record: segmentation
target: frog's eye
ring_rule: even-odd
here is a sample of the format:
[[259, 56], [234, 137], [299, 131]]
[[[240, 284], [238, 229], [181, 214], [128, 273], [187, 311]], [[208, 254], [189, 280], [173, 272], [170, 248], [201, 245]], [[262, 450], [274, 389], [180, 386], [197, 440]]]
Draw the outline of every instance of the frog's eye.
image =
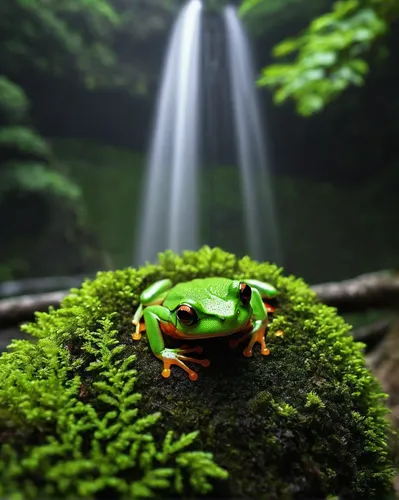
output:
[[190, 326], [194, 324], [198, 321], [198, 317], [196, 312], [194, 308], [189, 305], [185, 304], [184, 304], [180, 306], [179, 307], [176, 314], [179, 320], [183, 325]]
[[250, 286], [245, 283], [241, 282], [243, 283], [240, 283], [239, 293], [240, 297], [241, 300], [244, 305], [248, 304], [250, 302], [252, 295], [252, 290]]

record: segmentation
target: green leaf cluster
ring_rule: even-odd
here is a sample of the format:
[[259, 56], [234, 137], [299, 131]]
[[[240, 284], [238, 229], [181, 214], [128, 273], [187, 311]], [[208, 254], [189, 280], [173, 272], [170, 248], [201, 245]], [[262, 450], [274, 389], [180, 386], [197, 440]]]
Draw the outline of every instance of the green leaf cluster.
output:
[[148, 55], [154, 53], [156, 60], [156, 49], [153, 50], [150, 38], [165, 34], [179, 7], [179, 0], [170, 0], [166, 2], [159, 0], [130, 0], [3, 0], [0, 4], [0, 29], [3, 41], [0, 45], [0, 57], [5, 73], [13, 78], [28, 71], [51, 78], [61, 78], [89, 89], [122, 87], [134, 94], [146, 93], [149, 79], [158, 74], [157, 61]]
[[18, 125], [0, 128], [0, 148], [3, 150], [18, 150], [18, 153], [22, 156], [39, 158], [45, 160], [49, 159], [50, 151], [47, 142], [34, 131], [30, 128]]
[[[13, 498], [77, 498], [95, 498], [99, 493], [111, 492], [119, 498], [148, 498], [160, 491], [182, 494], [189, 485], [196, 493], [205, 493], [211, 490], [210, 478], [226, 478], [226, 472], [215, 464], [210, 453], [189, 449], [199, 433], [192, 432], [175, 439], [171, 431], [167, 432], [162, 442], [157, 442], [152, 433], [161, 416], [159, 412], [141, 417], [138, 407], [141, 395], [135, 391], [137, 372], [134, 368], [135, 355], [126, 355], [126, 346], [119, 343], [112, 321], [110, 317], [100, 321], [97, 331], [84, 331], [81, 337], [81, 351], [89, 360], [85, 372], [90, 378], [90, 386], [78, 372], [80, 360], [72, 360], [69, 350], [57, 344], [54, 334], [44, 337], [35, 344], [23, 341], [14, 341], [11, 350], [0, 358], [0, 419], [3, 439], [0, 451], [0, 495]], [[12, 435], [13, 444], [7, 442]]]
[[[0, 209], [3, 224], [2, 237], [6, 242], [0, 249], [0, 259], [2, 263], [0, 270], [0, 280], [14, 277], [14, 273], [25, 272], [30, 267], [30, 259], [34, 260], [35, 248], [30, 247], [32, 243], [20, 227], [24, 227], [24, 220], [29, 220], [27, 226], [37, 228], [33, 243], [38, 248], [48, 240], [45, 224], [38, 216], [25, 215], [24, 211], [29, 211], [33, 207], [32, 213], [44, 215], [49, 226], [52, 224], [51, 220], [57, 218], [57, 228], [67, 223], [70, 238], [80, 230], [84, 221], [81, 200], [81, 190], [65, 173], [55, 159], [49, 144], [32, 126], [29, 116], [29, 100], [22, 88], [7, 77], [0, 75]], [[56, 231], [52, 231], [52, 237], [55, 238]], [[38, 234], [37, 229], [45, 231]], [[52, 214], [47, 219], [46, 214]]]
[[251, 34], [260, 36], [264, 34], [269, 35], [280, 32], [288, 26], [302, 22], [306, 24], [313, 17], [317, 16], [328, 8], [330, 4], [329, 0], [314, 0], [310, 1], [302, 0], [243, 0], [239, 8], [239, 12]]
[[68, 179], [63, 174], [52, 169], [42, 163], [35, 163], [9, 162], [1, 177], [0, 195], [13, 190], [27, 192], [38, 192], [54, 196], [57, 196], [69, 201], [80, 201], [81, 195], [81, 191], [79, 187]]
[[29, 101], [23, 89], [4, 76], [0, 76], [0, 197], [11, 190], [30, 191], [39, 191], [74, 200], [78, 199], [80, 195], [79, 188], [54, 167], [54, 160], [49, 144], [31, 126], [29, 120]]
[[52, 0], [6, 0], [1, 3], [0, 10], [0, 27], [4, 41], [0, 47], [0, 53], [3, 63], [9, 74], [14, 74], [22, 69], [26, 65], [48, 74], [59, 75], [73, 67], [84, 79], [89, 77], [93, 78], [105, 67], [112, 65], [116, 56], [103, 42], [111, 35], [112, 31], [120, 22], [120, 16], [107, 0], [68, 0], [64, 1]]
[[[13, 498], [97, 498], [192, 497], [202, 493], [226, 497], [264, 498], [265, 490], [269, 499], [293, 498], [294, 490], [307, 498], [341, 494], [347, 499], [392, 499], [392, 477], [394, 472], [388, 454], [387, 440], [389, 432], [383, 392], [366, 367], [361, 344], [355, 343], [349, 332], [351, 327], [330, 308], [317, 302], [314, 294], [302, 280], [284, 276], [277, 266], [234, 256], [217, 248], [204, 247], [197, 252], [188, 251], [179, 256], [169, 250], [159, 255], [159, 263], [141, 268], [102, 272], [65, 298], [60, 309], [38, 314], [35, 322], [23, 327], [37, 342], [15, 341], [0, 359], [0, 495]], [[249, 359], [228, 348], [225, 338], [205, 340], [204, 345], [211, 360], [210, 368], [202, 370], [195, 384], [177, 370], [168, 381], [162, 379], [160, 362], [150, 351], [146, 339], [131, 344], [131, 319], [143, 289], [158, 279], [171, 278], [175, 283], [205, 276], [251, 277], [270, 282], [279, 289], [278, 307], [269, 327], [268, 343], [272, 354], [266, 358], [259, 355]], [[192, 450], [197, 434], [202, 446]], [[212, 451], [218, 464], [202, 448]], [[282, 328], [284, 337], [275, 335]]]
[[0, 75], [0, 115], [4, 121], [6, 117], [8, 123], [20, 123], [25, 120], [29, 109], [29, 101], [24, 91], [18, 86], [11, 82], [8, 78]]
[[[378, 40], [388, 31], [389, 24], [399, 13], [397, 2], [386, 2], [382, 0], [340, 0], [335, 2], [331, 11], [314, 19], [306, 29], [298, 36], [284, 40], [274, 47], [273, 54], [277, 59], [282, 59], [284, 62], [272, 64], [264, 69], [258, 81], [259, 86], [267, 86], [273, 90], [276, 104], [292, 100], [296, 102], [297, 111], [304, 116], [308, 116], [321, 110], [350, 86], [362, 86], [369, 71], [368, 55]], [[250, 8], [249, 2], [244, 2], [242, 9]]]

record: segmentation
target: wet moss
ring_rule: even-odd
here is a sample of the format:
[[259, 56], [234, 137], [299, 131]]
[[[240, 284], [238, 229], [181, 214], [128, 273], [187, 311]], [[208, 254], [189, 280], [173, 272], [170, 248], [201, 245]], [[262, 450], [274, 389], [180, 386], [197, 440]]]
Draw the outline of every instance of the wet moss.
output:
[[[198, 252], [186, 252], [180, 256], [170, 252], [160, 255], [159, 264], [142, 268], [99, 273], [95, 280], [85, 282], [79, 290], [73, 290], [59, 310], [38, 314], [36, 321], [25, 329], [40, 339], [36, 345], [29, 344], [30, 354], [26, 357], [27, 341], [16, 342], [10, 352], [0, 359], [0, 418], [9, 431], [1, 439], [1, 473], [2, 495], [11, 493], [14, 484], [27, 491], [60, 493], [60, 483], [72, 497], [79, 481], [89, 481], [93, 470], [75, 471], [66, 487], [62, 466], [58, 470], [56, 480], [45, 475], [42, 462], [27, 460], [50, 440], [62, 442], [60, 418], [64, 418], [62, 409], [42, 415], [39, 410], [40, 400], [28, 394], [40, 378], [48, 376], [49, 360], [40, 363], [41, 344], [51, 342], [51, 352], [46, 354], [55, 368], [61, 363], [66, 375], [61, 384], [69, 386], [71, 378], [85, 387], [83, 399], [72, 392], [76, 401], [104, 412], [110, 401], [103, 397], [104, 370], [117, 367], [116, 374], [124, 371], [110, 354], [106, 365], [96, 365], [102, 347], [101, 337], [115, 341], [111, 350], [121, 348], [115, 359], [121, 362], [128, 356], [135, 355], [132, 394], [140, 394], [131, 410], [143, 418], [160, 414], [146, 430], [155, 446], [161, 446], [170, 431], [178, 438], [198, 430], [198, 435], [185, 445], [194, 453], [209, 452], [205, 476], [198, 479], [199, 483], [212, 485], [213, 489], [197, 487], [197, 492], [213, 497], [274, 499], [313, 498], [339, 494], [346, 499], [388, 499], [392, 494], [391, 483], [393, 472], [387, 449], [388, 427], [383, 395], [378, 383], [366, 368], [361, 344], [355, 343], [349, 332], [350, 328], [335, 310], [317, 302], [313, 293], [302, 280], [284, 276], [282, 270], [271, 264], [254, 262], [247, 257], [240, 259], [219, 249], [204, 247]], [[145, 336], [139, 343], [131, 340], [131, 321], [141, 290], [160, 278], [171, 278], [175, 283], [205, 276], [245, 277], [268, 281], [280, 292], [269, 330], [270, 355], [264, 358], [256, 348], [252, 359], [242, 356], [243, 347], [231, 349], [226, 338], [199, 341], [211, 363], [209, 368], [198, 367], [199, 379], [192, 383], [183, 371], [175, 367], [169, 380], [161, 378], [162, 363], [151, 353]], [[147, 486], [153, 495], [190, 498], [196, 495], [196, 479], [192, 469], [183, 465], [186, 451], [184, 447], [178, 453], [173, 453], [162, 463], [154, 455], [151, 467], [146, 469], [137, 464], [114, 470], [115, 481], [109, 480], [88, 498], [111, 492], [113, 497], [126, 498], [133, 482], [142, 481], [145, 475], [167, 463], [171, 473], [162, 484]], [[103, 468], [109, 478], [108, 461], [120, 459], [138, 439], [133, 430], [124, 437], [126, 442], [106, 457]], [[23, 380], [24, 402], [31, 412], [28, 419], [16, 410], [23, 400], [12, 389], [17, 380]], [[82, 449], [82, 460], [95, 437], [84, 426], [76, 432], [86, 444]], [[68, 459], [70, 451], [56, 448], [59, 465]], [[33, 358], [37, 370], [25, 370]], [[103, 439], [109, 439], [120, 440], [121, 429], [114, 435]], [[192, 455], [192, 467], [199, 460], [201, 455]], [[15, 459], [24, 464], [15, 472]], [[227, 479], [216, 464], [229, 472]], [[97, 467], [96, 474], [101, 479], [101, 468]], [[100, 460], [90, 455], [87, 460]]]

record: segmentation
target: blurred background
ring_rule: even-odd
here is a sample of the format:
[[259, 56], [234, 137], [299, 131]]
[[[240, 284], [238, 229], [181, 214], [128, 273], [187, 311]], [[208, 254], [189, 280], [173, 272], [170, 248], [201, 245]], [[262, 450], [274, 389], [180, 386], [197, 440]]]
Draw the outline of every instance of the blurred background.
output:
[[[134, 245], [140, 237], [139, 223], [145, 169], [166, 48], [173, 23], [184, 2], [175, 0], [1, 0], [0, 13], [0, 282], [38, 277], [90, 274], [98, 270], [132, 265]], [[399, 7], [397, 0], [342, 1], [335, 4], [328, 0], [246, 0], [236, 4], [251, 42], [256, 68], [276, 206], [276, 218], [282, 249], [281, 263], [287, 272], [301, 276], [310, 283], [345, 279], [365, 272], [397, 267], [399, 251], [399, 155], [397, 145], [399, 129], [399, 36], [396, 23]], [[218, 245], [241, 256], [247, 252], [245, 237], [238, 224], [243, 212], [238, 171], [228, 154], [235, 144], [221, 136], [220, 165], [204, 165], [201, 169], [201, 244]], [[216, 0], [205, 5], [209, 13], [223, 7], [226, 2]]]

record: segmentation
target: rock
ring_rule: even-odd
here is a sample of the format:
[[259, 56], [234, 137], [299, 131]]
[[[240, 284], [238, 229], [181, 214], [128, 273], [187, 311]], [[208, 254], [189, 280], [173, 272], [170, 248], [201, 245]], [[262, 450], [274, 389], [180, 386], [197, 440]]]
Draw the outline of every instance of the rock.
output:
[[[1, 436], [0, 497], [19, 491], [28, 499], [46, 495], [68, 498], [142, 498], [151, 493], [160, 498], [193, 498], [203, 494], [209, 498], [305, 499], [339, 495], [346, 499], [387, 499], [392, 492], [392, 465], [387, 455], [389, 430], [380, 385], [367, 369], [361, 348], [350, 335], [350, 328], [333, 308], [317, 303], [314, 292], [300, 280], [282, 275], [282, 271], [273, 265], [256, 263], [248, 258], [239, 259], [221, 250], [204, 247], [198, 252], [185, 252], [181, 257], [167, 251], [160, 256], [160, 263], [143, 268], [101, 273], [65, 299], [60, 309], [41, 314], [25, 330], [39, 339], [36, 345], [25, 341], [13, 352], [0, 357], [0, 427], [8, 430]], [[206, 276], [221, 276], [238, 279], [253, 278], [269, 282], [280, 291], [269, 327], [268, 342], [271, 354], [263, 357], [256, 348], [251, 359], [242, 355], [243, 346], [231, 350], [226, 337], [199, 341], [211, 363], [208, 368], [197, 365], [198, 381], [191, 382], [183, 370], [173, 366], [170, 378], [161, 377], [162, 365], [149, 348], [146, 336], [133, 343], [131, 319], [142, 290], [159, 279], [170, 278], [176, 283]]]

